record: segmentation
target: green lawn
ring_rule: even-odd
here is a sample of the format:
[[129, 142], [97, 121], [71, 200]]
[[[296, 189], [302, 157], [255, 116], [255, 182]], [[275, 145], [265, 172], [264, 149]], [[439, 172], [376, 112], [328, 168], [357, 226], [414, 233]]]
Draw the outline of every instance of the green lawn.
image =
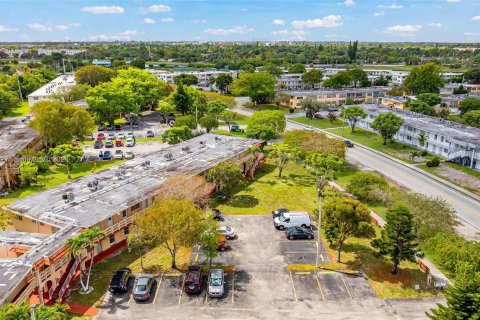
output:
[[248, 116], [237, 113], [236, 114], [234, 121], [236, 123], [240, 125], [248, 125], [248, 124], [250, 117]]
[[[43, 175], [39, 175], [37, 182], [27, 187], [19, 189], [4, 196], [0, 196], [0, 207], [4, 206], [13, 201], [51, 188], [69, 181], [66, 174], [65, 168], [63, 166], [53, 165], [50, 168], [49, 172]], [[75, 165], [71, 173], [72, 179], [75, 179], [107, 168], [120, 163], [123, 161], [100, 161], [98, 162], [83, 162]]]
[[[311, 119], [304, 117], [297, 117], [299, 118], [290, 119], [292, 120], [303, 124], [312, 126], [320, 129], [335, 128], [340, 127], [341, 129], [343, 121], [336, 119], [332, 125], [328, 119]], [[345, 126], [345, 131], [350, 129], [346, 123]]]
[[230, 136], [241, 137], [245, 138], [246, 137], [246, 133], [244, 132], [229, 132], [226, 130], [213, 130], [212, 133], [214, 134]]
[[450, 114], [447, 119], [451, 121], [457, 122], [458, 123], [465, 124], [465, 119], [460, 115], [458, 115]]
[[[383, 146], [383, 140], [380, 135], [360, 128], [356, 128], [354, 133], [351, 133], [350, 127], [346, 127], [344, 131], [344, 138], [354, 141], [379, 151], [400, 159], [407, 162], [411, 162], [408, 158], [410, 151], [418, 151], [418, 149], [409, 146], [395, 141], [390, 142]], [[342, 128], [336, 128], [332, 129], [328, 129], [328, 132], [341, 136], [342, 134]]]
[[286, 114], [289, 113], [289, 108], [283, 106], [277, 107], [276, 105], [272, 104], [259, 104], [254, 107], [248, 107], [248, 109], [250, 109], [254, 111], [270, 110], [277, 111], [281, 111]]
[[[156, 247], [147, 253], [143, 259], [143, 263], [145, 270], [141, 270], [140, 256], [138, 253], [130, 252], [126, 249], [119, 253], [93, 266], [91, 278], [91, 283], [94, 288], [93, 292], [87, 295], [80, 295], [75, 290], [67, 300], [67, 302], [79, 304], [87, 306], [98, 306], [102, 300], [107, 291], [110, 280], [113, 273], [116, 269], [123, 267], [130, 267], [135, 275], [144, 272], [148, 273], [159, 274], [170, 270], [171, 264], [171, 257], [167, 249], [160, 247]], [[176, 261], [179, 268], [183, 270], [187, 267], [190, 259], [192, 248], [181, 248], [177, 253]], [[72, 286], [79, 289], [80, 286], [79, 281]]]
[[278, 171], [275, 166], [268, 164], [263, 164], [256, 172], [253, 180], [246, 183], [246, 185], [238, 187], [233, 191], [232, 196], [226, 203], [214, 203], [214, 207], [226, 214], [270, 214], [272, 210], [279, 208], [287, 207], [291, 210], [303, 210], [311, 213], [317, 206], [316, 194], [314, 186], [314, 180], [310, 174], [299, 164], [292, 164], [284, 170], [282, 178], [278, 178]]
[[7, 116], [8, 117], [24, 117], [30, 113], [30, 108], [28, 102], [29, 101], [23, 101], [20, 107], [12, 110], [11, 111]]

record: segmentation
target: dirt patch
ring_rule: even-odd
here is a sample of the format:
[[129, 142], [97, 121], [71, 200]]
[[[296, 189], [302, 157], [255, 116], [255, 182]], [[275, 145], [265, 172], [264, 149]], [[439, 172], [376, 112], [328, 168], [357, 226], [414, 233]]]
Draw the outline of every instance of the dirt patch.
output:
[[436, 169], [435, 167], [435, 172], [439, 175], [459, 185], [466, 189], [471, 191], [480, 190], [480, 180], [476, 177], [455, 169], [444, 164], [440, 164]]
[[423, 163], [428, 160], [427, 159], [427, 158], [422, 156], [418, 156], [413, 159], [413, 162], [411, 159], [411, 152], [398, 152], [394, 155], [397, 157], [406, 160], [411, 161], [416, 164]]

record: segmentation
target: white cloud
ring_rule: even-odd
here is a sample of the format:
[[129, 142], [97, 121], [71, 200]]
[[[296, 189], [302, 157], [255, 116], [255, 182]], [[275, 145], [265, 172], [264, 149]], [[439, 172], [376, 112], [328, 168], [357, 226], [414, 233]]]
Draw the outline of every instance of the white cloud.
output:
[[117, 6], [89, 6], [81, 8], [81, 11], [90, 13], [95, 14], [121, 14], [125, 11], [123, 7]]
[[480, 36], [480, 33], [472, 32], [465, 32], [464, 35], [469, 36]]
[[472, 17], [471, 20], [474, 21], [480, 21], [480, 15], [478, 16]]
[[446, 0], [446, 2], [451, 3], [458, 3], [462, 1], [460, 0]]
[[385, 15], [385, 11], [383, 10], [381, 10], [377, 12], [374, 12], [374, 16], [378, 17], [379, 16], [383, 16]]
[[52, 26], [39, 23], [30, 23], [26, 25], [28, 26], [27, 27], [33, 30], [40, 31], [53, 31], [53, 27]]
[[347, 7], [354, 7], [355, 5], [355, 1], [353, 0], [345, 0], [342, 4]]
[[395, 3], [393, 3], [389, 5], [379, 5], [376, 7], [383, 9], [388, 9], [395, 10], [402, 9], [405, 7], [402, 5], [398, 5]]
[[303, 20], [296, 20], [292, 22], [292, 26], [296, 28], [317, 28], [321, 27], [328, 28], [333, 28], [338, 27], [343, 25], [342, 19], [340, 15], [329, 15], [322, 18]]
[[245, 25], [241, 25], [243, 26], [237, 26], [233, 28], [227, 29], [220, 28], [216, 29], [209, 28], [204, 30], [203, 32], [206, 33], [214, 35], [222, 35], [241, 34], [245, 34], [250, 33], [255, 31], [255, 29], [254, 28], [250, 28]]
[[292, 30], [282, 29], [284, 30], [280, 30], [271, 32], [272, 35], [291, 36], [289, 38], [289, 40], [305, 40], [305, 36], [307, 33], [303, 30]]
[[18, 32], [19, 30], [20, 29], [16, 28], [0, 25], [0, 32]]
[[56, 29], [60, 31], [65, 31], [69, 29], [70, 28], [66, 25], [57, 25], [59, 26], [55, 26], [55, 30]]
[[274, 19], [272, 22], [273, 26], [274, 25], [280, 26], [285, 24], [285, 21], [281, 19]]
[[19, 37], [20, 40], [24, 40], [25, 41], [30, 39], [30, 37], [26, 34], [21, 34]]
[[171, 7], [167, 5], [159, 4], [161, 5], [154, 5], [150, 6], [147, 8], [140, 8], [140, 11], [145, 14], [148, 13], [164, 13], [169, 12], [171, 11]]
[[204, 19], [196, 19], [198, 20], [193, 20], [192, 23], [197, 24], [206, 24], [208, 21]]
[[325, 34], [324, 37], [327, 38], [346, 38], [348, 37], [344, 35], [334, 34]]
[[82, 25], [79, 23], [70, 23], [69, 26], [72, 27], [79, 27]]
[[170, 22], [174, 22], [174, 18], [163, 18], [159, 21], [168, 23]]
[[150, 18], [145, 18], [143, 21], [144, 24], [155, 24], [155, 20]]
[[135, 36], [141, 34], [136, 30], [127, 30], [118, 34], [120, 36]]
[[422, 25], [397, 25], [389, 27], [387, 29], [383, 31], [385, 33], [400, 36], [412, 36], [421, 29], [422, 29]]
[[428, 26], [436, 28], [442, 28], [442, 24], [437, 22], [431, 22], [433, 23], [429, 23]]
[[88, 37], [88, 40], [93, 41], [130, 41], [131, 39], [131, 37], [127, 35], [113, 35], [109, 36], [105, 35], [101, 34], [103, 35], [97, 35]]

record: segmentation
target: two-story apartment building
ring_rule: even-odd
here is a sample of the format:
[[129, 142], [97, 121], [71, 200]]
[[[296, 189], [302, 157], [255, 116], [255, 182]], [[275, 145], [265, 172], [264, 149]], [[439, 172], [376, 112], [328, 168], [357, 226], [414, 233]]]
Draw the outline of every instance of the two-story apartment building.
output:
[[286, 94], [290, 95], [289, 106], [293, 108], [302, 108], [302, 101], [308, 97], [314, 97], [319, 102], [329, 106], [336, 106], [345, 104], [350, 99], [356, 101], [360, 101], [363, 103], [377, 103], [378, 99], [385, 96], [387, 91], [388, 91], [392, 88], [386, 87], [369, 87], [367, 88], [348, 88], [336, 90], [323, 90], [301, 91], [285, 91]]
[[[11, 220], [10, 231], [0, 233], [0, 304], [7, 302], [19, 302], [29, 298], [33, 294], [37, 294], [40, 298], [62, 300], [80, 267], [87, 266], [91, 263], [89, 255], [84, 252], [80, 259], [73, 258], [64, 244], [66, 240], [80, 233], [87, 228], [98, 227], [105, 232], [107, 236], [99, 240], [94, 250], [93, 264], [124, 247], [134, 218], [143, 214], [153, 201], [165, 193], [164, 184], [170, 177], [185, 176], [185, 184], [189, 181], [188, 177], [204, 174], [209, 168], [225, 161], [236, 161], [240, 166], [253, 157], [248, 148], [261, 142], [257, 140], [206, 134], [142, 157], [134, 159], [108, 169], [70, 182], [19, 200], [9, 204], [3, 208], [17, 217]], [[253, 160], [258, 164], [259, 158]]]
[[52, 95], [58, 92], [60, 88], [64, 87], [68, 87], [72, 86], [76, 84], [75, 79], [73, 73], [68, 73], [59, 76], [55, 79], [46, 84], [28, 95], [27, 97], [30, 108], [36, 103], [42, 101], [52, 101]]
[[[433, 154], [440, 156], [448, 160], [476, 170], [480, 170], [480, 129], [464, 125], [439, 118], [432, 117], [404, 110], [377, 105], [360, 105], [367, 113], [367, 117], [359, 121], [357, 126], [368, 130], [374, 131], [370, 126], [376, 117], [382, 113], [393, 112], [404, 120], [404, 124], [393, 139], [420, 149], [426, 150]], [[426, 137], [423, 146], [418, 136], [423, 132]]]
[[449, 96], [454, 94], [454, 90], [459, 88], [462, 85], [467, 92], [467, 94], [480, 94], [480, 85], [474, 84], [468, 84], [450, 83], [452, 84], [447, 84], [442, 88], [440, 88], [440, 95], [445, 95]]

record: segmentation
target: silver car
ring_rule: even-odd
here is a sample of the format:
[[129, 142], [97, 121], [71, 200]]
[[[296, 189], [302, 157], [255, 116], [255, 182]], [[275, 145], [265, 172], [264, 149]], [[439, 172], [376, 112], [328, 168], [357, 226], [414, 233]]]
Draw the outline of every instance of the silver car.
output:
[[222, 235], [228, 240], [233, 239], [236, 237], [234, 228], [229, 226], [221, 226], [220, 228], [219, 226], [218, 232]]
[[224, 283], [225, 285], [224, 278], [224, 271], [221, 269], [212, 269], [210, 273], [210, 275], [208, 287], [208, 295], [211, 297], [221, 298], [224, 294]]
[[151, 295], [151, 291], [153, 286], [154, 280], [154, 276], [151, 274], [141, 274], [136, 278], [134, 286], [132, 295], [134, 300], [137, 301], [144, 301], [150, 299]]

